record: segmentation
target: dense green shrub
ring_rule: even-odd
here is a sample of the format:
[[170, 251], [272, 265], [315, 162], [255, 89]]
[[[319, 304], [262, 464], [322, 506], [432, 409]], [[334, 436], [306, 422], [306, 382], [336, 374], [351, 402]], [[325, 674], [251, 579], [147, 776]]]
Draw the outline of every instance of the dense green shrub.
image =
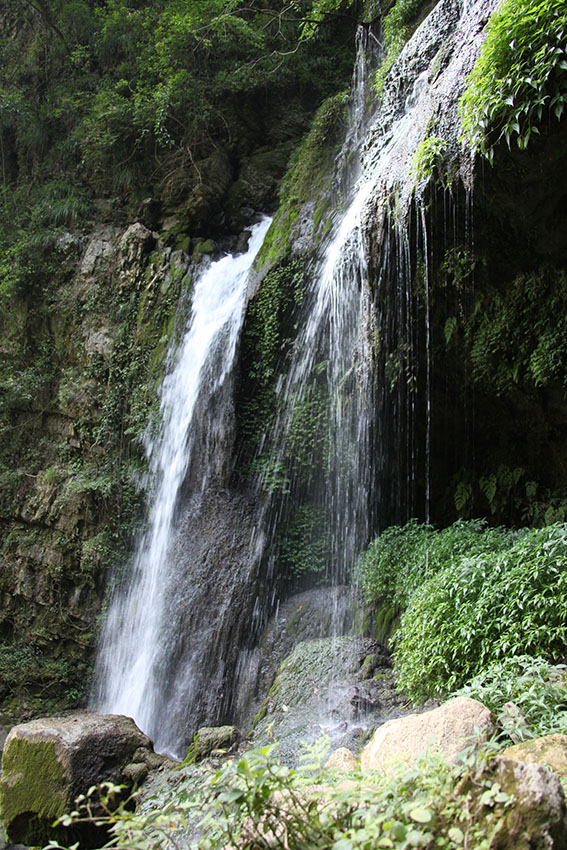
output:
[[403, 615], [396, 637], [395, 659], [399, 686], [413, 698], [419, 700], [444, 693], [462, 685], [493, 662], [517, 655], [540, 655], [548, 659], [563, 658], [567, 642], [567, 525], [557, 525], [522, 533], [505, 548], [461, 556], [432, 576], [414, 592]]
[[491, 551], [498, 551], [509, 546], [517, 533], [501, 528], [489, 528], [483, 520], [458, 521], [448, 528], [438, 531], [431, 526], [412, 520], [402, 527], [396, 526], [388, 528], [374, 540], [360, 558], [357, 567], [357, 576], [367, 599], [374, 607], [389, 606], [398, 613], [405, 609], [411, 596], [428, 578], [445, 569], [450, 569], [451, 565], [462, 556]]
[[506, 0], [492, 16], [489, 23], [487, 37], [472, 73], [461, 102], [464, 137], [470, 145], [492, 159], [494, 146], [504, 137], [509, 146], [514, 139], [520, 149], [526, 148], [532, 136], [540, 133], [540, 128], [551, 118], [562, 119], [567, 101], [567, 9], [563, 0]]

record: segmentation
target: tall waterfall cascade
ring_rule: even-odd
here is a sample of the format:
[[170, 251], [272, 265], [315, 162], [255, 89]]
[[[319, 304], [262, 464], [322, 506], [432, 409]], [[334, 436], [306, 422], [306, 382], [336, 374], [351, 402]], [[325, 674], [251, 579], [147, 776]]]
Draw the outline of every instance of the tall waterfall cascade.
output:
[[[459, 149], [457, 116], [442, 117], [440, 105], [447, 101], [455, 105], [477, 51], [483, 24], [495, 2], [482, 0], [465, 8], [456, 0], [441, 0], [405, 47], [390, 74], [394, 84], [385, 86], [382, 104], [370, 122], [365, 107], [370, 85], [364, 66], [365, 44], [360, 43], [353, 84], [352, 105], [344, 148], [337, 157], [339, 168], [354, 158], [360, 161], [356, 183], [341, 187], [341, 193], [350, 200], [337, 220], [320, 259], [310, 271], [305, 318], [294, 344], [294, 354], [277, 390], [281, 399], [276, 424], [262, 439], [262, 486], [274, 494], [269, 537], [277, 559], [278, 550], [273, 541], [281, 537], [283, 524], [297, 521], [297, 503], [301, 502], [319, 528], [326, 578], [338, 583], [348, 577], [358, 555], [376, 528], [416, 513], [430, 519], [431, 372], [428, 231], [419, 181], [415, 174], [415, 156], [435, 120], [453, 155], [458, 150], [462, 169], [467, 167], [466, 157]], [[423, 260], [424, 318], [415, 311], [416, 256]], [[311, 416], [311, 444], [297, 446], [302, 420]], [[418, 438], [415, 428], [418, 415], [425, 419], [425, 438]], [[445, 50], [443, 73], [438, 71], [440, 49]], [[418, 359], [425, 360], [425, 368], [417, 374]], [[449, 40], [455, 47], [447, 62]]]
[[[356, 160], [339, 189], [344, 202], [318, 259], [311, 264], [292, 354], [276, 385], [277, 412], [261, 441], [255, 464], [259, 476], [255, 505], [263, 503], [249, 529], [245, 523], [235, 544], [219, 523], [233, 508], [215, 446], [227, 441], [225, 421], [232, 403], [228, 385], [244, 308], [247, 274], [269, 224], [256, 225], [247, 254], [215, 262], [196, 284], [190, 326], [161, 392], [162, 429], [148, 447], [154, 487], [151, 495], [148, 528], [140, 540], [127, 590], [115, 596], [103, 633], [97, 668], [96, 708], [132, 715], [161, 750], [180, 756], [198, 722], [210, 725], [248, 702], [244, 693], [258, 687], [257, 631], [276, 607], [281, 572], [295, 569], [299, 534], [310, 541], [308, 570], [329, 586], [347, 583], [360, 552], [380, 526], [419, 513], [428, 519], [430, 506], [432, 375], [428, 226], [423, 197], [426, 182], [415, 175], [415, 154], [434, 126], [464, 186], [471, 163], [459, 144], [458, 99], [482, 41], [483, 28], [497, 0], [440, 0], [405, 46], [387, 78], [381, 104], [371, 119], [368, 114], [369, 80], [361, 41], [356, 67], [349, 126], [337, 165]], [[215, 579], [210, 548], [226, 545], [227, 559], [235, 558], [229, 580]], [[197, 568], [197, 538], [207, 521], [213, 537]], [[229, 662], [217, 638], [221, 630], [234, 651]], [[420, 308], [416, 308], [416, 280], [419, 276]], [[220, 594], [213, 605], [206, 593]]]
[[[174, 365], [162, 384], [160, 405], [162, 424], [156, 437], [148, 440], [147, 448], [153, 485], [147, 529], [140, 540], [126, 591], [116, 593], [103, 629], [97, 665], [97, 689], [94, 701], [99, 711], [131, 715], [141, 728], [153, 737], [158, 749], [169, 750], [175, 734], [164, 715], [164, 694], [174, 694], [182, 684], [167, 678], [169, 671], [167, 655], [177, 641], [171, 626], [177, 624], [170, 607], [175, 605], [175, 591], [183, 592], [184, 577], [180, 574], [173, 550], [178, 519], [179, 495], [202, 433], [198, 425], [200, 417], [207, 416], [207, 402], [223, 386], [232, 367], [242, 318], [248, 274], [271, 221], [267, 218], [254, 227], [247, 252], [236, 256], [228, 255], [210, 265], [195, 284], [189, 327], [179, 350], [175, 354]], [[214, 458], [208, 453], [200, 454], [199, 489], [206, 490]], [[183, 678], [191, 674], [185, 668]]]

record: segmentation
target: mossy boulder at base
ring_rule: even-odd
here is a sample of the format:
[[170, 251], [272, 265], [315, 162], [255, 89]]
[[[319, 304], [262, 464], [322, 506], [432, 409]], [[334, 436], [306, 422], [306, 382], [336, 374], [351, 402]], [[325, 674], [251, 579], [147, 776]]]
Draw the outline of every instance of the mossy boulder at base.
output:
[[241, 737], [240, 733], [235, 726], [229, 725], [215, 727], [202, 727], [197, 731], [196, 738], [196, 748], [195, 752], [196, 760], [200, 760], [218, 751], [225, 751], [231, 748]]
[[[328, 735], [330, 748], [346, 747], [357, 752], [367, 727], [375, 728], [379, 723], [404, 713], [402, 696], [396, 692], [386, 649], [373, 639], [350, 635], [336, 637], [320, 638], [299, 642], [281, 664], [274, 682], [256, 718], [252, 734], [255, 745], [261, 746], [271, 741], [273, 736], [278, 740], [280, 756], [285, 763], [294, 764], [303, 742], [314, 742], [324, 734]], [[361, 671], [368, 655], [384, 658], [383, 666], [376, 670], [373, 678], [361, 680]]]
[[477, 818], [479, 825], [484, 824], [490, 850], [567, 850], [567, 812], [564, 793], [559, 777], [541, 765], [516, 762], [501, 756], [497, 758], [496, 785], [500, 793], [508, 794], [509, 804], [505, 806], [502, 815], [498, 818], [498, 806], [483, 805], [484, 796], [480, 796]]
[[479, 740], [486, 740], [494, 729], [490, 710], [478, 701], [467, 697], [457, 697], [430, 711], [388, 721], [378, 728], [368, 745], [363, 750], [360, 758], [362, 770], [387, 770], [401, 763], [411, 766], [429, 749], [438, 749], [447, 760], [451, 760], [467, 746]]
[[106, 781], [132, 788], [126, 769], [134, 763], [152, 760], [152, 741], [139, 730], [132, 719], [121, 715], [100, 715], [84, 713], [65, 717], [38, 719], [14, 727], [7, 736], [2, 759], [2, 775], [0, 781], [0, 818], [10, 842], [30, 845], [43, 844], [55, 839], [65, 844], [78, 839], [84, 847], [101, 840], [99, 835], [74, 830], [53, 828], [53, 822], [71, 809], [77, 796], [86, 793], [90, 787]]
[[521, 742], [504, 750], [503, 755], [508, 759], [520, 762], [533, 763], [550, 767], [555, 772], [562, 776], [567, 778], [567, 735], [557, 733]]

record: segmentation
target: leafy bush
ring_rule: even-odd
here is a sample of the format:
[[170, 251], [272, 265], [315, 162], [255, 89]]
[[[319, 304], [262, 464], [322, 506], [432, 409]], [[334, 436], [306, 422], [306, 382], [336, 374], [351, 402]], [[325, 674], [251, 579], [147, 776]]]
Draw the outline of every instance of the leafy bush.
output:
[[[202, 850], [232, 847], [248, 850], [268, 846], [276, 850], [356, 850], [373, 850], [378, 847], [406, 850], [413, 847], [442, 847], [452, 850], [462, 847], [466, 834], [469, 847], [485, 850], [489, 844], [482, 818], [488, 815], [495, 824], [515, 802], [496, 782], [489, 753], [466, 755], [458, 765], [448, 765], [441, 759], [429, 755], [409, 771], [402, 769], [390, 779], [378, 773], [366, 773], [363, 781], [354, 773], [347, 789], [336, 781], [340, 778], [309, 763], [312, 753], [307, 753], [306, 765], [295, 770], [282, 766], [269, 748], [248, 753], [238, 760], [226, 762], [217, 772], [203, 770], [193, 774], [191, 780], [180, 783], [166, 807], [156, 801], [155, 808], [128, 812], [123, 804], [117, 812], [97, 818], [97, 824], [109, 823], [111, 839], [107, 847], [125, 847], [140, 850], [153, 846], [178, 846], [187, 836], [188, 822], [201, 836], [195, 846]], [[90, 823], [96, 819], [87, 810], [89, 801], [82, 798], [78, 810], [63, 820], [69, 825], [80, 820]]]
[[512, 656], [539, 655], [551, 659], [564, 656], [567, 642], [567, 526], [563, 524], [519, 534], [507, 547], [460, 557], [429, 578], [411, 596], [396, 636], [395, 662], [398, 673], [398, 684], [411, 698], [419, 700], [442, 694], [462, 685], [492, 663]]
[[421, 142], [413, 156], [412, 161], [412, 173], [415, 181], [428, 180], [432, 178], [436, 169], [440, 170], [447, 145], [446, 141], [439, 136], [429, 135]]
[[483, 520], [458, 521], [448, 528], [438, 531], [431, 526], [412, 520], [402, 527], [394, 526], [387, 529], [371, 543], [366, 552], [360, 557], [357, 567], [357, 575], [368, 602], [378, 608], [385, 605], [392, 607], [398, 613], [405, 609], [412, 594], [430, 577], [442, 570], [447, 569], [462, 556], [491, 551], [498, 551], [509, 546], [517, 533], [501, 528], [489, 528]]
[[461, 108], [464, 140], [492, 160], [494, 147], [503, 137], [509, 146], [514, 138], [520, 149], [526, 149], [533, 134], [539, 134], [539, 127], [551, 117], [562, 118], [567, 100], [567, 11], [564, 0], [506, 0], [492, 16], [489, 23], [487, 37], [461, 100]]
[[[488, 707], [499, 719], [503, 731], [517, 739], [536, 737], [558, 732], [567, 733], [567, 686], [564, 666], [556, 667], [543, 659], [526, 656], [516, 656], [492, 663], [453, 695], [464, 695], [478, 700]], [[505, 705], [511, 701], [520, 709], [521, 715], [515, 715], [513, 711], [507, 711]]]

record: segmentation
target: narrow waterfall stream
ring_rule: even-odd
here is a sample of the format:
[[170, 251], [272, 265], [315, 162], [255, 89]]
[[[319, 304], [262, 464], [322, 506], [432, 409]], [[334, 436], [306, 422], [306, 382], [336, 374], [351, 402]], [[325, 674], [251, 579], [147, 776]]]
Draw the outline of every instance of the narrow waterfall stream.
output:
[[[178, 497], [199, 442], [209, 399], [222, 387], [231, 371], [242, 317], [248, 273], [270, 223], [269, 218], [254, 226], [247, 253], [234, 256], [226, 256], [211, 265], [196, 282], [188, 330], [161, 389], [161, 427], [156, 437], [148, 441], [148, 453], [153, 484], [147, 528], [139, 542], [127, 587], [114, 596], [101, 638], [96, 671], [96, 689], [93, 701], [98, 711], [126, 714], [133, 717], [141, 728], [154, 739], [157, 749], [174, 753], [179, 732], [165, 715], [164, 695], [176, 694], [177, 683], [168, 670], [168, 656], [176, 642], [173, 593], [180, 600], [191, 577], [179, 571], [173, 548], [177, 523]], [[194, 477], [203, 493], [206, 489], [209, 476], [214, 473], [212, 451], [199, 453], [199, 467]], [[196, 633], [192, 637], [196, 651], [204, 652]], [[186, 664], [180, 674], [184, 679], [192, 673]], [[201, 617], [206, 621], [209, 615], [204, 610]]]

